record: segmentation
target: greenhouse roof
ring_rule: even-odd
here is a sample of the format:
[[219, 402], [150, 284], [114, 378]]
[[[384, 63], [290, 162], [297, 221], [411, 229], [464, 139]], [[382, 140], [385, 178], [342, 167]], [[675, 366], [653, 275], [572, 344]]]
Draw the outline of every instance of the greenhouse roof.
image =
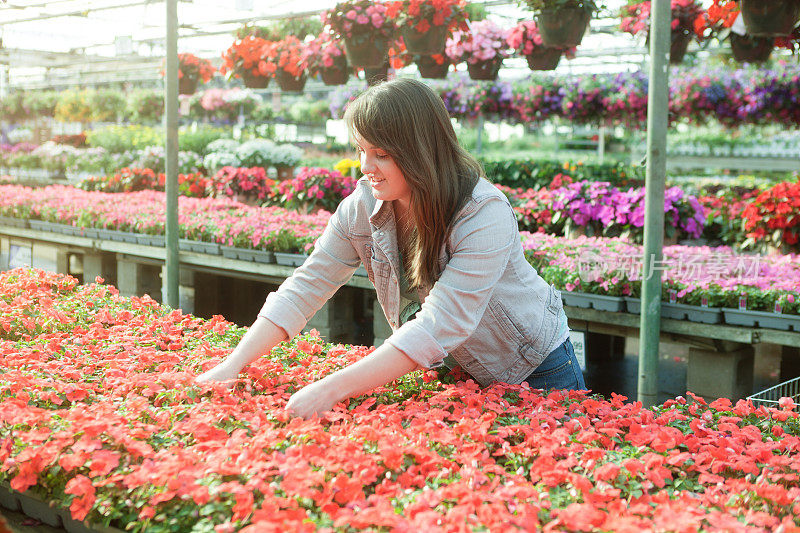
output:
[[[164, 0], [6, 0], [0, 6], [0, 89], [59, 87], [126, 82], [160, 84], [159, 74], [165, 51], [166, 9]], [[263, 23], [284, 18], [317, 15], [336, 4], [336, 0], [309, 0], [299, 3], [294, 0], [229, 0], [225, 2], [210, 0], [189, 0], [178, 2], [179, 52], [190, 52], [220, 65], [221, 55], [231, 44], [234, 31], [246, 23]], [[561, 63], [560, 70], [572, 71], [633, 70], [642, 65], [645, 50], [641, 41], [635, 41], [617, 30], [619, 18], [592, 21], [592, 30], [584, 40], [575, 60]], [[489, 0], [484, 2], [490, 17], [510, 25], [531, 14], [520, 9], [513, 0]], [[616, 10], [625, 0], [608, 0], [609, 7]], [[2, 71], [5, 64], [8, 76], [5, 80]], [[524, 60], [519, 60], [519, 66], [524, 67]]]

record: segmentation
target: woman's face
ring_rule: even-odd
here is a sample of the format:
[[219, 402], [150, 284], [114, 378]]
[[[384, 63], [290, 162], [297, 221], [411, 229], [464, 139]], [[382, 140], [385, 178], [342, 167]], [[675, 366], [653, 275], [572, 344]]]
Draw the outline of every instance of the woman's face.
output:
[[402, 172], [388, 153], [381, 149], [373, 146], [364, 139], [358, 135], [356, 142], [359, 148], [361, 171], [368, 178], [375, 198], [385, 201], [393, 201], [398, 200], [404, 207], [408, 207], [411, 197], [411, 190]]

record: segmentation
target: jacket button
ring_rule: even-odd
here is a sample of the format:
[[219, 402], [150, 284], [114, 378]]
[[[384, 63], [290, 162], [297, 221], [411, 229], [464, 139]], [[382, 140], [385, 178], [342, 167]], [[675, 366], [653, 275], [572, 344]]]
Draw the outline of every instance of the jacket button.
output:
[[385, 232], [382, 231], [378, 232], [378, 234], [379, 236], [383, 236], [385, 234], [383, 233]]

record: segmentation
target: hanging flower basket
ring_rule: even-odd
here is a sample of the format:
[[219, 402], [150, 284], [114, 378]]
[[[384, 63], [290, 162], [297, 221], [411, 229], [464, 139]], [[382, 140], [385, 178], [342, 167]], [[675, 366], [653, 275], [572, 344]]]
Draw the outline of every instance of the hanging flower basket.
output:
[[748, 35], [760, 37], [777, 37], [788, 36], [792, 31], [800, 18], [800, 1], [794, 0], [739, 0], [738, 4]]
[[178, 79], [178, 91], [180, 95], [191, 95], [196, 92], [199, 80], [196, 78], [183, 77]]
[[556, 68], [560, 61], [563, 51], [562, 49], [542, 46], [538, 46], [533, 49], [532, 52], [525, 55], [529, 68], [532, 70], [538, 70], [542, 71], [553, 70]]
[[382, 39], [378, 38], [373, 41], [367, 40], [344, 39], [345, 49], [348, 61], [353, 67], [362, 68], [372, 68], [381, 67], [385, 62], [387, 57], [389, 44], [387, 39]]
[[680, 28], [671, 32], [670, 58], [669, 59], [670, 64], [676, 65], [682, 63], [688, 48], [689, 43], [693, 35]]
[[434, 57], [427, 55], [422, 55], [417, 58], [416, 63], [418, 69], [421, 77], [432, 79], [442, 79], [446, 78], [450, 64], [447, 60], [443, 60], [440, 64]]
[[349, 72], [346, 67], [341, 69], [337, 68], [326, 68], [320, 70], [320, 75], [322, 80], [325, 85], [329, 86], [342, 85], [346, 83], [349, 77]]
[[245, 86], [246, 87], [252, 89], [265, 89], [269, 84], [271, 78], [267, 76], [263, 76], [255, 75], [251, 71], [245, 71], [241, 72], [241, 77]]
[[278, 70], [276, 74], [276, 80], [282, 92], [302, 92], [307, 78], [305, 72], [298, 77], [296, 77], [283, 70]]
[[433, 25], [427, 32], [421, 33], [411, 26], [403, 26], [400, 31], [407, 50], [409, 53], [428, 56], [442, 53], [444, 49], [448, 31], [448, 27], [444, 25], [437, 26]]
[[501, 57], [496, 57], [489, 60], [472, 63], [467, 63], [469, 77], [474, 80], [496, 80], [498, 75], [499, 70], [502, 64], [503, 58]]
[[770, 37], [754, 37], [746, 35], [740, 35], [732, 32], [730, 35], [730, 42], [732, 54], [736, 61], [740, 62], [755, 63], [763, 63], [769, 58], [774, 47], [774, 38]]
[[579, 46], [591, 19], [591, 12], [582, 8], [563, 8], [554, 10], [544, 10], [538, 15], [537, 22], [539, 31], [545, 46], [565, 48]]
[[380, 82], [388, 80], [388, 71], [389, 67], [388, 63], [384, 63], [383, 65], [378, 67], [374, 67], [364, 68], [364, 76], [369, 86], [371, 86]]

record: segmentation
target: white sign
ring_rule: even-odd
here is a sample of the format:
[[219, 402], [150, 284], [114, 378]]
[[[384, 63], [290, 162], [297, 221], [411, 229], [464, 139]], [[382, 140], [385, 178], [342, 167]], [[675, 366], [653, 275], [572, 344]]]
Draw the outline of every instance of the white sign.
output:
[[11, 244], [9, 248], [9, 261], [8, 268], [12, 269], [24, 266], [32, 266], [32, 245], [19, 245]]
[[573, 345], [575, 355], [582, 371], [586, 371], [586, 355], [585, 336], [585, 332], [581, 331], [570, 331], [569, 336], [570, 340]]

